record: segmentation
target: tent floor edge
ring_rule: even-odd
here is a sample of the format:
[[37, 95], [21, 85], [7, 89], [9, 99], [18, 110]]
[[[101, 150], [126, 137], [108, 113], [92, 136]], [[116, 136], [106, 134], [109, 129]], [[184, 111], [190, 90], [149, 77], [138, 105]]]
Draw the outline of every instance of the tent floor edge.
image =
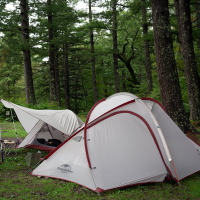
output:
[[106, 191], [102, 189], [98, 187], [97, 186], [96, 191], [98, 194], [99, 197], [100, 195], [100, 193]]

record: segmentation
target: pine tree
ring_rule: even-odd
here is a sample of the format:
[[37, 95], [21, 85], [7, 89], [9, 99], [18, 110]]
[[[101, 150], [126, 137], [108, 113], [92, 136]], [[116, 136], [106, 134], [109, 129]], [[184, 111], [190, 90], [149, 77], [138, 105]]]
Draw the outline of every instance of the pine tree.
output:
[[189, 120], [185, 112], [182, 99], [179, 81], [178, 76], [174, 54], [171, 30], [169, 20], [168, 0], [152, 0], [152, 13], [153, 21], [154, 35], [154, 39], [156, 55], [156, 61], [158, 72], [162, 102], [168, 114], [181, 129], [184, 132], [191, 128]]

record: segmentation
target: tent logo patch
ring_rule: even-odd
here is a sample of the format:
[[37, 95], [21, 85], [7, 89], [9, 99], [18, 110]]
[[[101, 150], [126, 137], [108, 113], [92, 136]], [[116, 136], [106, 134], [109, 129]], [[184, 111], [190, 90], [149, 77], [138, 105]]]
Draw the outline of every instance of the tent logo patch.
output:
[[73, 171], [71, 171], [71, 167], [67, 164], [64, 164], [62, 165], [56, 169], [60, 170], [62, 173], [73, 173]]

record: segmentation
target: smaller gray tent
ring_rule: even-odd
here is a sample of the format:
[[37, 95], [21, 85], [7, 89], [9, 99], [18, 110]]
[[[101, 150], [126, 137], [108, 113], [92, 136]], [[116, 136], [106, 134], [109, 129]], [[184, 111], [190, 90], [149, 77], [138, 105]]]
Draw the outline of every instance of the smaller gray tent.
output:
[[20, 144], [17, 148], [32, 148], [51, 151], [56, 147], [47, 145], [47, 143], [40, 143], [41, 139], [47, 141], [50, 139], [55, 139], [61, 142], [65, 140], [74, 133], [75, 130], [84, 125], [84, 122], [70, 110], [37, 110], [23, 107], [7, 101], [1, 99], [1, 101], [5, 107], [14, 109], [15, 112], [20, 122], [28, 134], [24, 140]]

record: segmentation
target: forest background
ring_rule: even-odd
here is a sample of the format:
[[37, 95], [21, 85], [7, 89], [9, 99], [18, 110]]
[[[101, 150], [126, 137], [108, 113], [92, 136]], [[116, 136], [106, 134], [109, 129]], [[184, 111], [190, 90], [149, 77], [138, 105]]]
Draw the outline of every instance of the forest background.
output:
[[[83, 8], [77, 6], [81, 1], [73, 0], [69, 1], [63, 0], [0, 0], [0, 97], [20, 105], [38, 109], [70, 109], [76, 113], [87, 113], [96, 101], [118, 92], [129, 92], [141, 97], [151, 97], [162, 102], [167, 112], [183, 131], [194, 130], [190, 122], [200, 121], [200, 80], [199, 76], [200, 66], [200, 0], [100, 0], [86, 0]], [[1, 118], [5, 117], [5, 109], [1, 106], [0, 114]]]

